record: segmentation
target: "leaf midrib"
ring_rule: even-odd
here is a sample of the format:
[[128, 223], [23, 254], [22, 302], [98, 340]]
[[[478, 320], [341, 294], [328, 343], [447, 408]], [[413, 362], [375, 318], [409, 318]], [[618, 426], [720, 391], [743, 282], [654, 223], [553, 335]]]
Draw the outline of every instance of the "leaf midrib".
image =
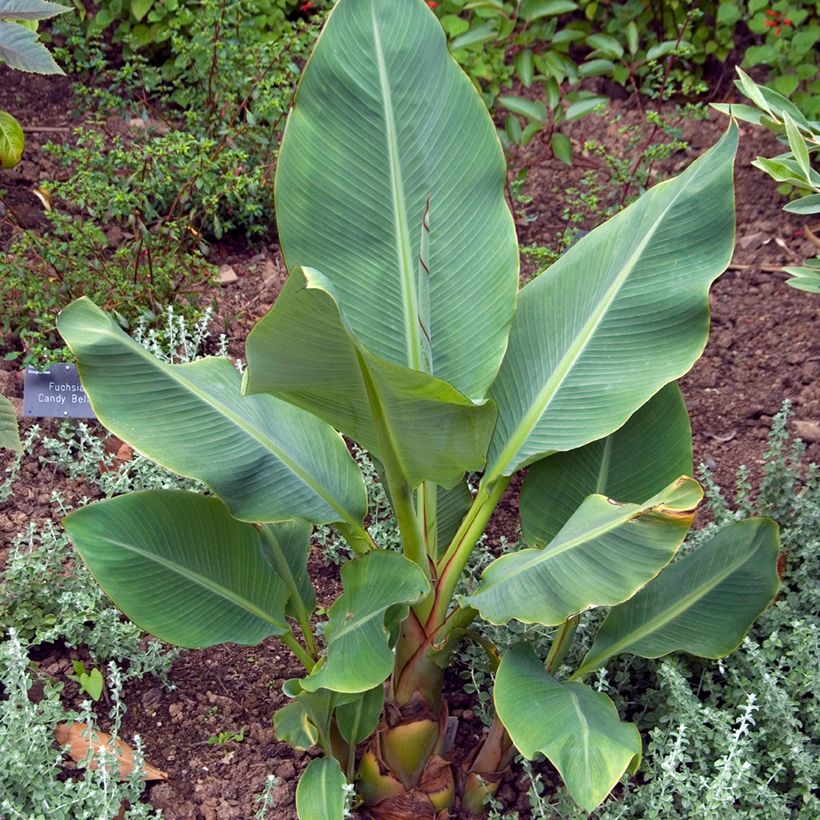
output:
[[[670, 210], [689, 188], [692, 180], [687, 180], [657, 217], [650, 228], [608, 288], [601, 302], [581, 328], [575, 339], [557, 365], [521, 420], [516, 426], [492, 468], [488, 471], [492, 478], [507, 474], [507, 470], [565, 381], [567, 377], [598, 329], [620, 291], [633, 272], [643, 253]], [[653, 190], [672, 184], [671, 180], [657, 184]]]
[[384, 111], [385, 133], [389, 165], [395, 240], [402, 297], [403, 317], [405, 346], [408, 366], [417, 370], [422, 370], [421, 345], [418, 329], [418, 298], [415, 288], [413, 263], [405, 199], [391, 89], [376, 13], [376, 2], [370, 4], [379, 83]]

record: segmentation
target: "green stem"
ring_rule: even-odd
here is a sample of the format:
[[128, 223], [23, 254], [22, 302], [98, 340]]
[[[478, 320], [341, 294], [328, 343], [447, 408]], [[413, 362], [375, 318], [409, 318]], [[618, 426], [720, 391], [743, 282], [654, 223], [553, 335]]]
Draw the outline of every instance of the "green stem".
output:
[[427, 554], [434, 561], [437, 556], [437, 488], [434, 482], [424, 481], [417, 491], [417, 498], [418, 516], [421, 521], [425, 540]]
[[472, 505], [452, 540], [445, 554], [437, 565], [437, 574], [438, 580], [432, 609], [427, 622], [426, 630], [428, 634], [444, 622], [460, 576], [474, 548], [484, 531], [485, 527], [512, 477], [503, 476], [485, 485], [482, 480]]
[[430, 569], [420, 525], [415, 509], [412, 489], [409, 484], [400, 459], [397, 454], [390, 430], [383, 422], [385, 411], [368, 365], [362, 353], [357, 348], [356, 356], [381, 448], [381, 459], [392, 505], [398, 523], [404, 554], [421, 568], [426, 578], [430, 579]]
[[571, 646], [579, 622], [580, 616], [576, 615], [567, 619], [557, 630], [549, 651], [545, 664], [546, 671], [551, 674], [558, 668], [566, 656]]
[[302, 664], [308, 673], [312, 671], [315, 665], [316, 661], [301, 645], [290, 630], [279, 637], [286, 647], [292, 651]]

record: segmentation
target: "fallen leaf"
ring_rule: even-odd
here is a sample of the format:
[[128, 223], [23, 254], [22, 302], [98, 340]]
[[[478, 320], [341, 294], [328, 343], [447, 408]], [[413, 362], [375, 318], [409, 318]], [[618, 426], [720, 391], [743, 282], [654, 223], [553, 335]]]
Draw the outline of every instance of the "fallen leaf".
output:
[[[84, 722], [58, 724], [55, 730], [55, 736], [58, 743], [63, 746], [67, 746], [70, 757], [76, 762], [82, 762], [88, 760], [90, 751], [92, 758], [89, 764], [91, 769], [96, 769], [99, 765], [97, 753], [104, 745], [109, 752], [114, 753], [119, 764], [117, 778], [124, 781], [134, 772], [134, 760], [132, 748], [122, 740], [112, 738], [108, 733], [97, 731]], [[168, 780], [168, 774], [144, 762], [142, 774], [142, 779], [146, 781], [157, 780]]]

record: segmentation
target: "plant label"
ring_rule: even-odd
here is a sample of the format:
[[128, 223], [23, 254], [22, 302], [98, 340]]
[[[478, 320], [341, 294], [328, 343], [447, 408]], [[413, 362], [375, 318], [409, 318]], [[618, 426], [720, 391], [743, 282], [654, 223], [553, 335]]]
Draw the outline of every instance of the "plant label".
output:
[[53, 364], [48, 371], [40, 372], [30, 367], [25, 369], [23, 415], [30, 417], [96, 418], [87, 396], [80, 382], [75, 364]]

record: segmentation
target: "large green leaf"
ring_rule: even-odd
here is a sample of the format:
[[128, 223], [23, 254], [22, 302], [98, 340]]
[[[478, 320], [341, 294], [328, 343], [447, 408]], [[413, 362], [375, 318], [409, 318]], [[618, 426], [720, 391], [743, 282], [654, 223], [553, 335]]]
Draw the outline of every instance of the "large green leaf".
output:
[[387, 361], [434, 373], [471, 399], [483, 399], [503, 356], [516, 299], [518, 255], [513, 221], [504, 197], [505, 165], [494, 125], [474, 86], [449, 55], [443, 30], [423, 0], [341, 0], [332, 12], [302, 76], [280, 150], [276, 182], [277, 225], [288, 269], [306, 265], [320, 270], [334, 286], [347, 323], [366, 348]]
[[19, 435], [17, 417], [15, 409], [5, 396], [0, 395], [0, 448], [3, 448], [18, 452], [22, 451], [22, 447]]
[[621, 722], [613, 702], [604, 694], [578, 683], [560, 683], [550, 676], [527, 644], [517, 644], [505, 654], [497, 672], [494, 689], [495, 707], [514, 744], [525, 758], [531, 759], [541, 751], [558, 770], [573, 799], [587, 811], [591, 811], [601, 803], [626, 770], [636, 771], [641, 756], [641, 738], [635, 725]]
[[709, 320], [708, 287], [730, 261], [734, 239], [732, 165], [737, 143], [737, 127], [733, 124], [720, 141], [675, 179], [658, 184], [627, 209], [580, 240], [550, 268], [522, 289], [505, 360], [490, 393], [499, 406], [499, 420], [490, 450], [486, 480], [496, 479], [551, 453], [573, 449], [603, 437], [617, 429], [663, 385], [687, 372], [706, 344]]
[[252, 521], [273, 521], [299, 517], [318, 523], [340, 521], [359, 528], [366, 509], [366, 493], [361, 475], [340, 436], [326, 424], [303, 410], [270, 396], [243, 397], [240, 393], [241, 376], [227, 360], [211, 358], [180, 365], [164, 364], [125, 334], [110, 317], [85, 298], [73, 302], [59, 317], [58, 328], [77, 358], [79, 373], [97, 417], [111, 431], [154, 460], [176, 472], [203, 481], [223, 499], [237, 518]]
[[675, 382], [666, 386], [632, 416], [623, 427], [607, 437], [572, 451], [552, 455], [531, 466], [523, 483], [520, 499], [521, 527], [525, 539], [531, 546], [542, 546], [552, 539], [588, 495], [598, 493], [623, 502], [639, 503], [659, 492], [679, 476], [693, 474], [691, 429], [685, 403]]
[[256, 527], [232, 518], [221, 500], [180, 491], [150, 491], [129, 494], [82, 507], [64, 519], [64, 526], [87, 566], [118, 607], [138, 626], [168, 643], [193, 649], [228, 641], [251, 646], [268, 636], [282, 634], [288, 630], [284, 611], [288, 595], [287, 587], [275, 573], [264, 554]]
[[248, 336], [246, 390], [251, 393], [270, 392], [318, 415], [360, 443], [396, 474], [404, 476], [412, 487], [426, 479], [449, 485], [458, 482], [466, 470], [482, 468], [495, 419], [495, 409], [491, 401], [479, 407], [439, 378], [389, 362], [369, 352], [355, 335], [341, 310], [334, 286], [317, 270], [297, 268], [293, 271], [272, 310], [256, 326]]
[[22, 71], [44, 74], [60, 74], [64, 73], [54, 60], [46, 48], [38, 39], [37, 33], [31, 30], [22, 24], [13, 22], [5, 22], [0, 18], [0, 62], [6, 62], [11, 68]]
[[778, 525], [770, 519], [757, 518], [735, 523], [724, 528], [707, 544], [671, 565], [631, 600], [610, 612], [576, 675], [583, 675], [601, 666], [612, 656], [626, 652], [653, 659], [678, 650], [702, 657], [717, 658], [728, 654], [738, 646], [754, 620], [772, 599], [779, 586], [776, 564], [779, 547]]
[[8, 19], [37, 20], [45, 19], [71, 11], [70, 7], [44, 0], [0, 0], [0, 18]]
[[299, 820], [344, 820], [345, 794], [346, 780], [337, 760], [331, 757], [324, 757], [311, 760], [299, 781], [296, 791], [296, 806]]
[[18, 164], [22, 156], [25, 143], [25, 136], [22, 128], [19, 123], [12, 115], [5, 111], [0, 111], [0, 168], [10, 168]]
[[668, 563], [684, 539], [694, 516], [694, 509], [702, 497], [702, 489], [692, 478], [681, 478], [643, 504], [622, 504], [600, 495], [589, 496], [546, 548], [520, 550], [495, 560], [483, 572], [481, 583], [473, 594], [463, 598], [463, 603], [478, 609], [491, 623], [502, 624], [513, 618], [524, 622], [555, 625], [584, 610], [599, 606], [612, 606], [630, 598]]
[[398, 604], [414, 604], [421, 600], [429, 589], [427, 581], [419, 567], [398, 553], [376, 550], [345, 564], [341, 572], [343, 592], [330, 609], [327, 633], [327, 656], [301, 684], [307, 692], [323, 688], [338, 692], [362, 692], [373, 688], [384, 681], [392, 670], [394, 654], [389, 644], [389, 634], [384, 620], [388, 610]]

